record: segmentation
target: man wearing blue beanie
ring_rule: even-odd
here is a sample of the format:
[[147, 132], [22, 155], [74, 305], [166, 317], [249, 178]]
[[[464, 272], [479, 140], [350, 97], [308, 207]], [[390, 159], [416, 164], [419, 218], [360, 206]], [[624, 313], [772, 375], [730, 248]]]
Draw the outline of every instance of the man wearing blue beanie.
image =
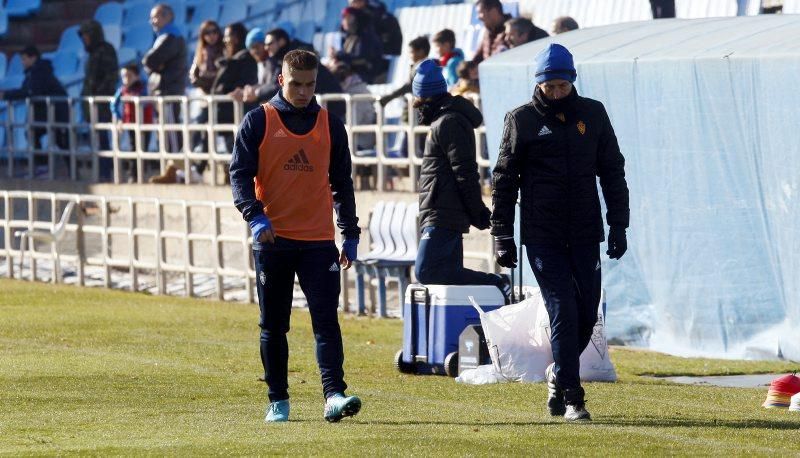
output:
[[466, 269], [463, 265], [463, 236], [472, 225], [481, 230], [489, 228], [490, 211], [482, 201], [476, 153], [474, 130], [482, 124], [482, 114], [471, 102], [459, 96], [449, 95], [441, 67], [435, 59], [427, 59], [418, 65], [412, 84], [412, 93], [420, 124], [429, 125], [431, 129], [426, 141], [419, 180], [420, 194], [420, 226], [422, 233], [417, 256], [415, 271], [418, 281], [425, 284], [466, 285], [496, 285], [506, 297], [510, 296], [510, 284], [508, 277]]
[[573, 84], [577, 76], [572, 56], [566, 48], [558, 44], [551, 44], [536, 56], [534, 100], [507, 113], [498, 160], [493, 171], [493, 193], [492, 234], [495, 238], [496, 261], [503, 267], [514, 268], [518, 262], [514, 237], [515, 204], [520, 191], [521, 241], [526, 247], [529, 261], [542, 293], [550, 319], [552, 348], [554, 361], [546, 370], [549, 395], [547, 404], [551, 415], [564, 417], [567, 421], [590, 421], [591, 417], [585, 407], [584, 391], [580, 382], [580, 355], [589, 343], [597, 319], [601, 290], [601, 266], [599, 245], [604, 239], [604, 229], [595, 176], [599, 177], [607, 209], [606, 221], [610, 227], [607, 254], [611, 259], [620, 259], [627, 249], [625, 230], [629, 222], [629, 200], [622, 156], [610, 120], [602, 103], [578, 95]]

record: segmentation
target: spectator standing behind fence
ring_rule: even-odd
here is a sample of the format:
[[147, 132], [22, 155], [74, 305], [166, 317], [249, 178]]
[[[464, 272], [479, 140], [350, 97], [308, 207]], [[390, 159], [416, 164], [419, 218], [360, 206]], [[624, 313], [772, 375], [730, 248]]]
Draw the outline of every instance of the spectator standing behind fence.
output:
[[[145, 53], [142, 62], [143, 67], [148, 74], [148, 93], [154, 96], [185, 95], [187, 68], [187, 52], [185, 39], [177, 26], [173, 23], [174, 15], [172, 8], [165, 4], [158, 4], [151, 9], [150, 20], [153, 29], [157, 36], [152, 48]], [[167, 124], [176, 124], [181, 116], [179, 104], [170, 103], [164, 105], [164, 112], [159, 114]], [[167, 136], [167, 151], [180, 151], [182, 147], [182, 139], [177, 132], [170, 131]]]
[[471, 94], [478, 95], [480, 94], [478, 71], [478, 64], [473, 61], [463, 61], [459, 64], [457, 72], [459, 77], [458, 83], [451, 89], [450, 94], [464, 96]]
[[[402, 32], [398, 21], [391, 13], [387, 11], [385, 4], [379, 1], [357, 0], [350, 0], [348, 6], [364, 13], [366, 26], [376, 34], [380, 41], [383, 55], [397, 56], [401, 54], [403, 39]], [[384, 83], [388, 74], [389, 60], [383, 58], [375, 62], [376, 69], [375, 72], [376, 76], [373, 83]]]
[[[218, 24], [214, 21], [205, 21], [199, 27], [198, 40], [192, 64], [189, 73], [189, 80], [192, 85], [200, 90], [203, 95], [210, 95], [212, 91], [212, 86], [218, 72], [216, 61], [223, 56], [222, 32]], [[195, 131], [192, 135], [192, 151], [208, 151], [206, 132]], [[206, 124], [208, 120], [208, 108], [204, 103], [200, 112], [193, 120], [194, 124]]]
[[424, 60], [418, 67], [413, 82], [414, 107], [419, 110], [419, 124], [429, 126], [431, 130], [426, 140], [419, 181], [420, 194], [419, 199], [421, 236], [415, 267], [417, 280], [426, 284], [465, 285], [495, 285], [509, 298], [511, 287], [508, 277], [464, 268], [463, 261], [463, 234], [469, 232], [470, 225], [482, 230], [490, 228], [490, 211], [482, 200], [477, 161], [474, 129], [479, 127], [483, 121], [481, 113], [472, 103], [461, 97], [448, 94], [446, 83], [436, 59]]
[[478, 14], [478, 18], [484, 25], [484, 33], [482, 41], [472, 60], [478, 64], [491, 56], [507, 50], [507, 46], [505, 42], [505, 22], [512, 18], [511, 16], [503, 13], [502, 3], [498, 0], [478, 0], [476, 6]]
[[[355, 72], [359, 74], [366, 83], [372, 84], [381, 69], [382, 55], [382, 46], [378, 37], [373, 29], [369, 25], [366, 13], [351, 7], [347, 7], [342, 11], [341, 30], [343, 34], [340, 53], [344, 55]], [[333, 49], [329, 49], [329, 57], [332, 59], [336, 58]]]
[[[34, 46], [27, 46], [20, 53], [21, 60], [24, 71], [24, 78], [20, 88], [6, 91], [0, 91], [0, 99], [9, 100], [23, 100], [30, 97], [47, 96], [66, 97], [67, 93], [55, 75], [51, 61], [42, 58], [38, 49]], [[48, 108], [45, 101], [37, 101], [32, 104], [34, 122], [48, 122]], [[69, 122], [69, 107], [65, 101], [54, 103], [55, 108], [54, 121], [61, 123]], [[68, 135], [65, 128], [54, 129], [55, 137], [55, 144], [61, 149], [68, 149]], [[33, 147], [38, 150], [42, 149], [41, 138], [48, 130], [44, 127], [34, 127], [33, 132]], [[15, 120], [20, 122], [25, 120]]]
[[[419, 36], [409, 42], [407, 51], [411, 62], [408, 82], [390, 93], [381, 97], [380, 102], [381, 106], [386, 106], [390, 102], [396, 98], [403, 96], [412, 92], [412, 85], [418, 65], [428, 57], [430, 52], [430, 44], [426, 36]], [[402, 118], [406, 124], [408, 121], [408, 110], [404, 110]]]
[[[100, 23], [94, 20], [87, 20], [81, 24], [77, 32], [83, 43], [88, 56], [84, 70], [84, 77], [81, 96], [113, 96], [118, 85], [118, 63], [116, 51], [112, 45], [105, 40], [104, 32]], [[99, 177], [101, 181], [110, 181], [113, 171], [113, 162], [112, 158], [100, 157], [99, 162]], [[108, 103], [100, 102], [95, 104], [96, 110], [96, 122], [107, 123], [111, 121], [111, 109]], [[104, 130], [97, 132], [98, 140], [98, 147], [102, 150], [110, 150], [110, 132]], [[83, 118], [88, 121], [92, 120], [89, 103], [82, 103]]]
[[550, 37], [547, 32], [535, 26], [529, 19], [523, 18], [512, 18], [505, 23], [505, 35], [506, 43], [509, 49], [517, 47], [538, 39]]
[[[128, 97], [147, 96], [147, 88], [142, 80], [138, 65], [134, 62], [130, 62], [122, 67], [119, 72], [121, 84], [114, 95], [114, 99], [112, 103], [112, 112], [118, 132], [122, 132], [121, 123], [130, 124], [152, 124], [154, 116], [152, 103], [140, 102], [141, 120], [136, 110], [136, 104], [131, 101], [123, 102], [121, 97]], [[137, 151], [146, 151], [149, 143], [150, 132], [142, 131], [140, 143], [134, 130], [128, 130], [127, 135], [129, 139], [130, 149]], [[132, 182], [136, 181], [135, 160], [126, 160], [126, 165], [128, 169], [128, 181]]]
[[572, 18], [568, 16], [557, 17], [553, 22], [552, 29], [552, 34], [555, 35], [579, 29], [578, 23]]
[[455, 47], [456, 43], [455, 33], [449, 29], [443, 29], [433, 36], [432, 41], [439, 57], [439, 62], [448, 88], [452, 88], [458, 81], [457, 69], [459, 64], [464, 61], [464, 54], [462, 50]]
[[[349, 94], [371, 94], [365, 82], [351, 68], [346, 62], [337, 62], [332, 70], [333, 75], [336, 77], [340, 84], [343, 92]], [[353, 114], [353, 120], [355, 125], [371, 125], [376, 123], [376, 115], [372, 101], [359, 101], [352, 104]], [[369, 150], [374, 148], [376, 142], [375, 135], [371, 133], [360, 133], [355, 135], [356, 150]]]

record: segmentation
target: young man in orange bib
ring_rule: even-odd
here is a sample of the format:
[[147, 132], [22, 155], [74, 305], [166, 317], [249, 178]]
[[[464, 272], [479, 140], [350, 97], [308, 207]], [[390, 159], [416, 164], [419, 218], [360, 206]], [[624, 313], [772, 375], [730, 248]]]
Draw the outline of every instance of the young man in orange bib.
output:
[[[362, 405], [358, 397], [345, 395], [342, 340], [337, 312], [340, 289], [340, 267], [347, 270], [356, 256], [360, 231], [356, 215], [350, 156], [345, 128], [341, 121], [319, 105], [314, 98], [318, 61], [315, 53], [297, 50], [286, 54], [278, 80], [281, 90], [267, 103], [247, 113], [238, 132], [233, 151], [230, 173], [234, 202], [252, 229], [260, 313], [261, 352], [270, 403], [265, 418], [266, 422], [283, 422], [289, 419], [288, 370], [288, 345], [286, 335], [289, 329], [295, 274], [307, 299], [316, 343], [316, 352], [325, 400], [324, 418], [331, 423], [356, 414]], [[333, 209], [337, 215], [337, 224], [344, 238], [341, 254], [334, 243]]]

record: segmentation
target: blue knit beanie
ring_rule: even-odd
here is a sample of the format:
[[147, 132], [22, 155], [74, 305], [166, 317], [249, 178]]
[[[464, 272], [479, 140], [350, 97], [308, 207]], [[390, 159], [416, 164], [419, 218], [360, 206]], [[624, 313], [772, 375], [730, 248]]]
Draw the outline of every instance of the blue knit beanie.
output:
[[412, 85], [412, 94], [417, 97], [425, 98], [432, 97], [443, 94], [447, 92], [447, 85], [443, 75], [442, 70], [437, 60], [433, 59], [427, 59], [419, 64], [416, 70]]
[[576, 80], [577, 74], [574, 66], [573, 57], [569, 51], [564, 46], [557, 44], [551, 44], [546, 48], [538, 53], [535, 59], [536, 68], [535, 79], [536, 84], [542, 83], [549, 80], [560, 79], [566, 80], [572, 82]]
[[258, 28], [253, 28], [248, 32], [246, 36], [245, 43], [246, 48], [250, 48], [253, 44], [258, 43], [264, 43], [265, 39], [265, 34], [262, 29]]

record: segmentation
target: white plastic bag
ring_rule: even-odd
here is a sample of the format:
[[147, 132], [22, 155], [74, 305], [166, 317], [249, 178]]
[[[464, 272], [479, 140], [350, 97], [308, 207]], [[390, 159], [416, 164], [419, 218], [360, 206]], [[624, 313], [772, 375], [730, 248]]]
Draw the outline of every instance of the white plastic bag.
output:
[[[549, 338], [541, 323], [548, 320], [540, 294], [531, 298], [516, 304], [509, 305], [486, 313], [480, 312], [481, 322], [495, 371], [508, 381], [523, 381], [536, 382], [544, 380], [544, 370], [553, 361]], [[481, 309], [473, 302], [474, 307]]]
[[800, 393], [797, 393], [790, 398], [790, 405], [789, 410], [792, 411], [796, 411], [800, 412]]
[[[548, 314], [540, 292], [537, 287], [529, 299], [485, 313], [473, 302], [474, 306], [480, 311], [481, 321], [489, 350], [496, 373], [510, 381], [537, 382], [543, 381], [546, 368], [553, 362], [552, 349], [550, 342], [551, 332]], [[610, 359], [604, 327], [604, 293], [598, 306], [598, 319], [590, 341], [580, 358], [580, 376], [582, 381], [598, 381], [611, 382], [616, 381], [617, 377], [613, 364]]]
[[491, 384], [505, 381], [503, 377], [495, 372], [494, 366], [490, 364], [478, 366], [477, 368], [464, 370], [455, 380], [456, 382], [461, 383], [474, 385]]

